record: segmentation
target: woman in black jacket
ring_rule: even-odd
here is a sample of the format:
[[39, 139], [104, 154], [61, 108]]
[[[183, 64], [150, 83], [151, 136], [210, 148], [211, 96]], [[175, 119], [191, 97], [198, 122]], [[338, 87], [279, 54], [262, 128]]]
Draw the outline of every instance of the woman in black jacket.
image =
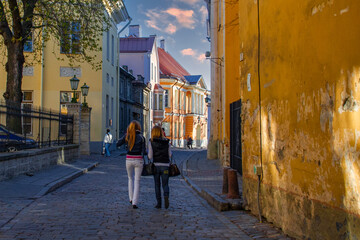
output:
[[157, 200], [157, 204], [154, 208], [161, 208], [161, 200], [160, 177], [162, 184], [165, 206], [166, 210], [169, 206], [169, 187], [168, 183], [169, 179], [169, 170], [171, 154], [170, 146], [168, 138], [164, 138], [163, 131], [160, 126], [154, 126], [151, 132], [151, 139], [148, 145], [148, 158], [153, 160], [156, 169], [154, 177], [156, 198]]
[[126, 166], [128, 177], [128, 185], [129, 199], [134, 209], [138, 209], [137, 205], [139, 197], [140, 187], [140, 180], [144, 162], [143, 157], [146, 153], [145, 140], [141, 132], [141, 128], [139, 122], [133, 120], [129, 125], [127, 129], [127, 133], [117, 142], [116, 146], [119, 147], [125, 143], [127, 145]]

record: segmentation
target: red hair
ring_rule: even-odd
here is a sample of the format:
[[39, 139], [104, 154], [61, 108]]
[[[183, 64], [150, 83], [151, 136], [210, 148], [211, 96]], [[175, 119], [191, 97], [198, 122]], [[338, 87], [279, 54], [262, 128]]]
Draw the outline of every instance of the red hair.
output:
[[133, 120], [129, 125], [127, 129], [126, 141], [130, 151], [131, 151], [135, 143], [136, 131], [141, 131], [141, 127], [139, 122], [135, 120]]

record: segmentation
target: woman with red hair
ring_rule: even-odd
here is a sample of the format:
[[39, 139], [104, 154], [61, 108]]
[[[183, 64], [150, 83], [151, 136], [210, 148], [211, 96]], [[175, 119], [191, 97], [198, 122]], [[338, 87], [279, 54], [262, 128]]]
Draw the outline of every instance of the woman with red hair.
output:
[[126, 166], [128, 177], [128, 185], [129, 199], [134, 209], [138, 208], [137, 206], [139, 197], [140, 187], [140, 180], [144, 162], [143, 157], [146, 153], [146, 146], [145, 140], [141, 132], [140, 122], [133, 120], [129, 125], [127, 129], [127, 133], [123, 137], [119, 139], [116, 146], [118, 147], [125, 144], [127, 145]]

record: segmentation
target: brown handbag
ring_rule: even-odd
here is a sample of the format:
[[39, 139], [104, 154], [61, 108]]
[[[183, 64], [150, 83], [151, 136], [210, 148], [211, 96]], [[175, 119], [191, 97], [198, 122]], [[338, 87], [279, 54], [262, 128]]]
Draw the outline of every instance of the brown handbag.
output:
[[172, 156], [169, 169], [169, 175], [170, 177], [174, 177], [180, 175], [180, 171], [174, 159], [173, 158]]

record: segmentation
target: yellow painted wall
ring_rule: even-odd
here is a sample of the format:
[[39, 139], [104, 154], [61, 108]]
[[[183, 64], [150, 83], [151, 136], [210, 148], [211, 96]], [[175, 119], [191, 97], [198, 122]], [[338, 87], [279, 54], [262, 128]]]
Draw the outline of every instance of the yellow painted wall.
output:
[[[38, 62], [30, 61], [29, 59], [33, 53], [26, 53], [27, 57], [27, 65], [34, 67], [34, 76], [24, 76], [22, 82], [22, 91], [30, 90], [33, 91], [33, 105], [37, 107], [39, 106], [56, 111], [60, 111], [60, 91], [71, 91], [70, 82], [70, 77], [60, 77], [60, 67], [70, 67], [70, 65], [64, 54], [60, 54], [60, 49], [57, 43], [49, 41], [46, 45], [44, 52], [43, 81], [42, 105], [41, 102], [41, 64]], [[92, 108], [91, 121], [91, 141], [103, 141], [103, 129], [105, 129], [103, 103], [105, 98], [102, 93], [107, 89], [103, 85], [103, 72], [94, 70], [89, 63], [80, 63], [80, 64], [72, 66], [81, 68], [82, 76], [77, 76], [80, 80], [77, 92], [82, 90], [80, 88], [85, 82], [90, 87], [89, 94], [87, 98], [88, 105]], [[0, 90], [1, 98], [6, 89], [6, 73], [3, 65], [0, 69]], [[102, 53], [97, 53], [96, 61], [101, 61], [102, 57]], [[102, 46], [102, 37], [99, 43]], [[2, 61], [6, 64], [6, 58]], [[56, 58], [64, 59], [60, 61]], [[83, 97], [81, 96], [81, 102], [83, 101]], [[116, 82], [116, 76], [114, 75], [115, 80]]]
[[[353, 239], [360, 237], [360, 129], [359, 121], [360, 117], [359, 107], [360, 101], [360, 44], [359, 18], [360, 2], [356, 0], [318, 0], [288, 1], [274, 0], [268, 1], [238, 0], [238, 33], [230, 23], [232, 18], [236, 18], [236, 12], [230, 6], [226, 8], [225, 31], [214, 28], [217, 33], [217, 57], [221, 57], [225, 48], [225, 77], [223, 82], [220, 74], [216, 84], [225, 85], [226, 102], [222, 105], [220, 98], [221, 111], [228, 111], [230, 103], [242, 98], [243, 195], [247, 208], [256, 213], [258, 212], [256, 195], [257, 179], [253, 172], [254, 165], [262, 165], [263, 171], [261, 190], [261, 211], [265, 217], [291, 235], [300, 238], [323, 239]], [[229, 112], [220, 122], [226, 125], [221, 158], [226, 160], [226, 139], [229, 139]], [[260, 25], [260, 59], [258, 55], [258, 2]], [[244, 60], [240, 62], [240, 53], [244, 54]], [[225, 32], [225, 44], [221, 41]], [[250, 84], [246, 81], [250, 73]], [[221, 87], [213, 90], [222, 92]], [[217, 131], [222, 132], [220, 123]]]
[[[196, 132], [196, 124], [198, 115], [200, 116], [201, 130], [201, 141], [203, 147], [207, 142], [207, 110], [204, 103], [204, 115], [194, 114], [191, 109], [187, 109], [192, 107], [192, 99], [193, 95], [191, 91], [195, 89], [194, 85], [185, 84], [185, 86], [183, 82], [178, 82], [173, 79], [161, 78], [160, 83], [165, 90], [168, 90], [169, 107], [165, 108], [165, 117], [163, 122], [170, 122], [170, 131], [171, 135], [167, 136], [177, 146], [179, 145], [185, 147], [186, 142], [185, 141], [188, 136], [191, 136], [195, 140]], [[178, 108], [176, 102], [175, 104], [175, 88], [181, 88], [182, 93], [181, 96], [181, 109]], [[177, 131], [179, 134], [179, 126], [180, 128], [180, 137], [175, 137], [175, 122], [177, 125]], [[188, 96], [186, 98], [185, 110], [184, 107], [184, 96]], [[201, 89], [201, 93], [205, 94], [206, 89]], [[185, 134], [183, 129], [185, 124]], [[174, 94], [171, 92], [174, 91]], [[178, 92], [180, 90], [176, 90]]]

